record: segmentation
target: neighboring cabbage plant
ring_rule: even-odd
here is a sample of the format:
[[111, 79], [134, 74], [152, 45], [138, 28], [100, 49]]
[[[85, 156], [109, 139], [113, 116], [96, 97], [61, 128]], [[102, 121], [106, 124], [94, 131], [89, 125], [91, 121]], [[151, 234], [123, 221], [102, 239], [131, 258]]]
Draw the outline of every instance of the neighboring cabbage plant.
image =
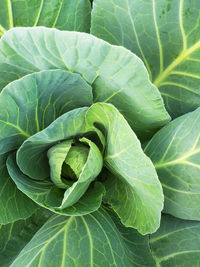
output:
[[[0, 84], [2, 91], [0, 95], [0, 153], [1, 167], [0, 224], [7, 224], [26, 219], [36, 212], [39, 208], [45, 209], [54, 214], [41, 230], [46, 239], [36, 237], [14, 261], [12, 266], [24, 266], [31, 263], [33, 267], [41, 260], [43, 266], [55, 266], [55, 263], [45, 249], [50, 244], [49, 252], [56, 253], [59, 266], [74, 266], [73, 262], [80, 265], [84, 260], [84, 251], [91, 251], [88, 256], [94, 265], [111, 264], [132, 266], [133, 257], [124, 241], [120, 241], [121, 234], [113, 224], [112, 219], [105, 208], [112, 209], [126, 227], [136, 228], [141, 234], [153, 233], [159, 228], [163, 197], [162, 188], [151, 160], [144, 153], [135, 132], [141, 140], [147, 140], [158, 129], [167, 123], [170, 118], [164, 107], [160, 94], [149, 80], [147, 72], [141, 60], [125, 48], [113, 46], [86, 33], [68, 32], [39, 27], [37, 28], [17, 28], [9, 31], [0, 39], [0, 69], [1, 77]], [[66, 231], [72, 227], [76, 233], [70, 235]], [[74, 252], [69, 253], [66, 247], [70, 245]], [[119, 238], [119, 242], [115, 248], [115, 238]], [[119, 257], [119, 250], [123, 252], [123, 257]], [[73, 246], [76, 242], [80, 242], [80, 246]], [[97, 232], [93, 235], [94, 227]], [[68, 234], [71, 241], [67, 241]], [[102, 256], [97, 256], [99, 252]]]

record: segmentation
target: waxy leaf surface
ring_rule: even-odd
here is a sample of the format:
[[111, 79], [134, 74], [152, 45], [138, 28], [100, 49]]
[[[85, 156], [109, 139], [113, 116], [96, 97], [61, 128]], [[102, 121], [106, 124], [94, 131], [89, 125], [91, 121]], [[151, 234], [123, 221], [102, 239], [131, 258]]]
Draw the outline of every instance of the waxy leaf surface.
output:
[[144, 151], [150, 157], [153, 162], [158, 174], [158, 176], [163, 188], [165, 198], [164, 205], [164, 211], [182, 219], [195, 220], [200, 220], [200, 141], [200, 126], [199, 122], [200, 118], [200, 107], [196, 110], [177, 118], [166, 126], [156, 133], [147, 145]]
[[92, 89], [78, 74], [74, 74], [61, 70], [49, 70], [31, 74], [17, 80], [5, 87], [0, 96], [0, 105], [2, 109], [0, 116], [0, 153], [2, 154], [17, 148], [29, 137], [45, 128], [61, 115], [70, 110], [84, 106], [88, 106], [92, 104]]
[[199, 266], [200, 258], [200, 222], [194, 221], [181, 220], [173, 217], [169, 215], [163, 215], [161, 221], [161, 226], [158, 231], [154, 234], [150, 236], [149, 240], [149, 244], [152, 252], [153, 257], [156, 263], [156, 267], [160, 267], [179, 266], [183, 267], [194, 266]]
[[[129, 123], [141, 139], [145, 139], [150, 136], [159, 128], [168, 122], [170, 118], [164, 107], [162, 99], [158, 90], [149, 80], [148, 74], [144, 65], [140, 59], [125, 48], [110, 45], [104, 41], [85, 33], [60, 31], [41, 27], [35, 28], [17, 28], [9, 31], [0, 39], [0, 74], [2, 78], [0, 82], [0, 89], [12, 81], [30, 73], [51, 69], [61, 69], [79, 73], [85, 81], [94, 87], [94, 91], [95, 101], [107, 102], [112, 103], [122, 112]], [[105, 90], [102, 88], [110, 88]]]
[[9, 156], [7, 162], [7, 166], [9, 174], [17, 186], [17, 188], [21, 191], [40, 206], [48, 209], [56, 213], [67, 215], [82, 215], [90, 213], [96, 210], [100, 207], [102, 200], [103, 195], [105, 192], [104, 186], [100, 183], [96, 182], [92, 184], [85, 194], [73, 205], [69, 207], [65, 208], [62, 207], [62, 203], [65, 192], [61, 189], [58, 188], [52, 183], [48, 180], [38, 181], [31, 179], [23, 174], [20, 170], [16, 163], [16, 158], [14, 153], [13, 155]]
[[[12, 267], [25, 266], [28, 264], [31, 266], [36, 266], [39, 264], [42, 266], [60, 266], [65, 267], [84, 266], [128, 266], [126, 267], [138, 266], [138, 260], [142, 255], [134, 255], [134, 248], [138, 252], [138, 245], [145, 251], [148, 246], [145, 242], [139, 244], [141, 242], [137, 238], [137, 233], [134, 245], [130, 240], [130, 245], [127, 245], [128, 241], [125, 240], [124, 236], [125, 234], [122, 235], [106, 211], [102, 209], [86, 216], [71, 217], [67, 218], [63, 216], [56, 215], [50, 218], [21, 252], [17, 258], [11, 265]], [[128, 247], [132, 245], [132, 250]]]
[[109, 170], [108, 174], [104, 175], [106, 180], [105, 183], [107, 192], [104, 200], [111, 205], [121, 219], [125, 226], [136, 228], [140, 233], [145, 234], [154, 232], [159, 227], [161, 211], [163, 207], [163, 196], [162, 189], [153, 165], [149, 158], [144, 154], [138, 139], [124, 118], [115, 107], [109, 104], [97, 103], [89, 108], [86, 114], [86, 121], [90, 126], [94, 125], [103, 131], [106, 136], [106, 142], [104, 156], [104, 166]]
[[12, 180], [9, 175], [6, 166], [6, 160], [8, 155], [6, 154], [0, 156], [0, 212], [0, 224], [8, 224], [16, 221], [21, 219], [25, 219], [31, 216], [31, 215], [40, 207], [36, 204], [29, 198], [24, 194], [18, 190], [16, 185]]
[[113, 44], [124, 46], [134, 52], [142, 59], [146, 66], [150, 75], [152, 82], [158, 87], [165, 102], [166, 108], [172, 117], [177, 117], [195, 109], [200, 106], [200, 37], [199, 33], [200, 29], [200, 19], [199, 15], [200, 1], [196, 0], [191, 1], [187, 0], [158, 0], [136, 0], [132, 1], [128, 0], [94, 0], [92, 15], [92, 24], [91, 33]]
[[52, 214], [52, 213], [45, 209], [40, 208], [30, 217], [25, 220], [19, 220], [15, 222], [4, 225], [0, 225], [0, 257], [1, 267], [9, 267], [10, 265], [17, 256], [28, 242], [29, 242], [34, 235], [47, 220]]
[[0, 36], [6, 31], [14, 27], [27, 27], [44, 26], [52, 28], [57, 28], [61, 30], [68, 30], [89, 32], [90, 27], [91, 7], [89, 0], [28, 0], [1, 0], [0, 19]]

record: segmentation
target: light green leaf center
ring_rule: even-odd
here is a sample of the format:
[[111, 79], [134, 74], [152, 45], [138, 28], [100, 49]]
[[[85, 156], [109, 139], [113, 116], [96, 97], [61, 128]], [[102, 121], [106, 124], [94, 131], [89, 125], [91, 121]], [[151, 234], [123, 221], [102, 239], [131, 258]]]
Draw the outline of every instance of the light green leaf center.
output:
[[89, 149], [88, 147], [80, 144], [79, 144], [75, 146], [72, 146], [66, 157], [66, 158], [62, 167], [62, 175], [65, 177], [70, 178], [73, 180], [77, 180], [87, 160]]

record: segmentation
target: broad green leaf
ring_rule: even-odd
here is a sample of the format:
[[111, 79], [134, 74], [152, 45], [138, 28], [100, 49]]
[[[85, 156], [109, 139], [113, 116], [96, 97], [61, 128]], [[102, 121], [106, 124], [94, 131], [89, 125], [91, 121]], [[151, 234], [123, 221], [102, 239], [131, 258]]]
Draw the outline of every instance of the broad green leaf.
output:
[[140, 144], [136, 136], [124, 118], [115, 107], [110, 104], [98, 103], [91, 106], [86, 113], [86, 121], [90, 128], [93, 124], [98, 128], [103, 130], [106, 137], [106, 142], [104, 156], [104, 164], [111, 174], [108, 174], [107, 181], [105, 182], [106, 192], [105, 201], [109, 203], [120, 217], [125, 226], [136, 228], [140, 233], [145, 234], [155, 232], [159, 226], [161, 213], [163, 206], [163, 195], [161, 186], [154, 167], [151, 161], [143, 152]]
[[142, 235], [138, 233], [138, 231], [129, 227], [124, 227], [126, 226], [122, 225], [118, 217], [112, 210], [108, 209], [105, 210], [108, 212], [116, 226], [128, 248], [130, 252], [130, 259], [132, 262], [132, 266], [155, 267], [155, 261], [154, 261], [149, 243], [149, 235], [143, 236]]
[[85, 114], [88, 108], [84, 107], [82, 108], [78, 108], [71, 111], [67, 112], [54, 121], [47, 127], [43, 130], [28, 138], [21, 146], [18, 150], [17, 155], [17, 163], [22, 172], [30, 177], [34, 179], [41, 180], [49, 177], [50, 173], [49, 162], [48, 163], [47, 153], [48, 149], [60, 141], [69, 139], [70, 140], [76, 137], [82, 136], [85, 131]]
[[5, 153], [19, 147], [25, 139], [40, 131], [45, 128], [58, 117], [68, 111], [80, 107], [92, 105], [92, 89], [78, 74], [74, 74], [61, 70], [49, 70], [28, 75], [20, 79], [15, 81], [4, 88], [0, 95], [0, 104], [1, 108], [0, 121], [0, 153]]
[[179, 117], [173, 121], [156, 133], [146, 147], [145, 152], [152, 160], [156, 169], [164, 191], [165, 200], [164, 203], [164, 212], [169, 213], [179, 218], [193, 220], [200, 220], [200, 179], [199, 181], [200, 173], [200, 126], [199, 122], [200, 118], [200, 107], [197, 110]]
[[[63, 216], [56, 215], [50, 218], [36, 234], [30, 242], [29, 242], [11, 265], [11, 267], [32, 266], [55, 266], [70, 267], [79, 266], [83, 267], [90, 266], [128, 266], [126, 267], [138, 266], [137, 260], [134, 259], [133, 254], [128, 248], [126, 242], [106, 211], [102, 209], [86, 216], [71, 217], [67, 218]], [[138, 245], [136, 244], [133, 248], [134, 248]]]
[[149, 242], [152, 252], [152, 254], [156, 262], [156, 266], [159, 267], [180, 266], [182, 267], [195, 266], [199, 266], [200, 260], [200, 222], [192, 221], [186, 221], [178, 219], [168, 215], [163, 215], [161, 221], [161, 226], [158, 231], [154, 234], [150, 236]]
[[[159, 92], [155, 86], [150, 83], [147, 71], [142, 61], [128, 50], [122, 47], [112, 46], [103, 41], [85, 33], [73, 32], [67, 32], [41, 27], [35, 28], [19, 28], [13, 29], [7, 32], [0, 41], [0, 73], [2, 78], [0, 82], [0, 88], [2, 88], [11, 81], [30, 73], [50, 69], [61, 69], [79, 73], [91, 86], [94, 82], [94, 94], [97, 102], [99, 100], [112, 103], [122, 112], [129, 123], [140, 137], [144, 139], [151, 135], [159, 128], [167, 123], [170, 118], [163, 105], [163, 102]], [[109, 88], [109, 94], [101, 87]], [[122, 99], [124, 104], [121, 106]]]
[[7, 156], [6, 154], [0, 156], [0, 224], [7, 224], [21, 219], [25, 219], [31, 216], [31, 215], [40, 207], [36, 204], [24, 194], [18, 190], [15, 184], [10, 177], [7, 171], [6, 164], [5, 164]]
[[17, 188], [25, 194], [31, 199], [35, 202], [42, 207], [46, 208], [56, 213], [67, 215], [82, 215], [90, 213], [96, 210], [100, 207], [102, 200], [103, 195], [105, 192], [104, 186], [98, 182], [91, 184], [89, 188], [76, 204], [66, 208], [61, 207], [65, 191], [62, 189], [58, 188], [49, 180], [38, 181], [24, 175], [20, 170], [16, 163], [16, 157], [14, 153], [8, 157], [7, 164], [8, 171], [11, 177], [17, 186]]
[[9, 267], [10, 265], [24, 247], [31, 239], [34, 235], [47, 220], [52, 214], [48, 210], [42, 209], [38, 209], [32, 216], [25, 220], [19, 220], [13, 223], [12, 223], [5, 225], [0, 225], [0, 257], [1, 267]]
[[151, 77], [152, 82], [158, 87], [164, 100], [167, 109], [173, 117], [177, 117], [195, 109], [200, 106], [200, 92], [199, 88], [200, 72], [200, 40], [199, 35], [200, 27], [199, 18], [200, 0], [195, 0], [191, 1], [185, 0], [173, 0], [169, 1], [165, 0], [151, 0], [136, 0], [132, 1], [128, 0], [94, 0], [93, 4], [91, 33], [113, 44], [122, 45], [138, 55], [142, 59], [146, 66]]
[[61, 30], [68, 30], [89, 32], [90, 26], [90, 21], [91, 5], [89, 0], [29, 0], [1, 0], [0, 19], [0, 36], [7, 30], [16, 27], [23, 26], [27, 27], [42, 26], [57, 28]]

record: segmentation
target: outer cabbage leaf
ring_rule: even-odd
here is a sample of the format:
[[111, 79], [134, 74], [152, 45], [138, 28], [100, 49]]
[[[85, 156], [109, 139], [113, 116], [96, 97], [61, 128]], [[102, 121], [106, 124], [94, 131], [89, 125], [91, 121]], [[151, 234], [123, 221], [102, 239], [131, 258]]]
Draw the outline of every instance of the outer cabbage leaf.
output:
[[[38, 204], [42, 207], [46, 208], [56, 213], [67, 215], [74, 215], [74, 216], [91, 213], [99, 208], [101, 204], [103, 195], [105, 192], [104, 186], [100, 183], [96, 182], [90, 186], [88, 190], [85, 193], [75, 204], [65, 208], [63, 204], [63, 201], [65, 205], [65, 191], [56, 187], [53, 183], [48, 180], [38, 181], [31, 179], [23, 174], [16, 163], [16, 158], [14, 153], [13, 155], [9, 156], [7, 162], [7, 166], [9, 174], [17, 186], [20, 191], [21, 191]], [[73, 190], [71, 194], [73, 198]]]
[[199, 122], [200, 116], [200, 107], [198, 109], [190, 113], [184, 115], [176, 119], [156, 133], [146, 147], [145, 152], [152, 160], [157, 171], [161, 183], [163, 187], [165, 199], [164, 204], [164, 212], [169, 213], [179, 218], [193, 220], [200, 220], [200, 182], [199, 178], [200, 174], [200, 126]]
[[135, 230], [129, 227], [124, 227], [126, 226], [122, 225], [117, 215], [110, 209], [106, 208], [107, 213], [108, 212], [116, 226], [128, 248], [131, 254], [132, 266], [155, 267], [155, 261], [152, 255], [152, 252], [150, 248], [149, 241], [149, 237], [151, 236], [147, 235], [143, 236], [136, 231], [138, 230]]
[[9, 267], [10, 265], [20, 252], [23, 248], [31, 239], [34, 235], [39, 229], [47, 220], [52, 214], [48, 210], [42, 209], [38, 209], [32, 216], [25, 220], [19, 220], [13, 223], [10, 223], [6, 225], [0, 225], [0, 257], [1, 267]]
[[36, 180], [43, 180], [49, 177], [50, 170], [49, 161], [47, 157], [48, 151], [53, 145], [57, 146], [57, 143], [62, 142], [60, 141], [70, 140], [76, 137], [79, 137], [86, 133], [85, 124], [85, 115], [88, 109], [87, 107], [80, 108], [74, 109], [64, 114], [55, 120], [47, 127], [43, 130], [30, 137], [22, 144], [18, 150], [17, 155], [17, 163], [23, 173]]
[[146, 66], [153, 82], [159, 89], [164, 100], [167, 109], [172, 117], [177, 117], [195, 109], [200, 106], [200, 88], [199, 84], [200, 74], [200, 39], [199, 35], [200, 27], [200, 19], [199, 14], [200, 4], [199, 0], [188, 1], [180, 0], [167, 1], [165, 0], [153, 1], [145, 0], [136, 0], [132, 1], [126, 0], [94, 0], [92, 15], [92, 24], [91, 33], [113, 44], [122, 45], [138, 55], [142, 59]]
[[0, 153], [2, 154], [17, 148], [21, 145], [24, 140], [29, 137], [45, 128], [58, 117], [66, 112], [79, 107], [88, 106], [92, 104], [92, 89], [78, 74], [74, 74], [61, 70], [51, 70], [47, 71], [44, 71], [26, 76], [7, 85], [1, 93], [0, 98], [0, 105], [2, 110], [0, 116], [0, 125], [1, 129], [0, 144]]
[[195, 266], [199, 266], [200, 258], [200, 222], [192, 221], [186, 221], [175, 218], [169, 215], [163, 215], [161, 221], [161, 226], [158, 231], [154, 234], [150, 236], [149, 242], [152, 252], [152, 254], [156, 262], [156, 266], [159, 267], [180, 266], [182, 267]]
[[141, 146], [136, 136], [122, 115], [111, 104], [97, 103], [89, 108], [86, 114], [86, 122], [90, 125], [94, 125], [103, 131], [106, 136], [106, 142], [104, 154], [104, 165], [109, 171], [109, 173], [105, 175], [105, 180], [106, 192], [105, 201], [111, 205], [121, 219], [125, 226], [136, 228], [140, 233], [145, 234], [154, 232], [159, 227], [161, 210], [163, 209], [163, 196], [162, 189], [153, 165], [149, 158], [143, 153]]
[[1, 0], [0, 19], [0, 36], [7, 30], [15, 27], [24, 26], [26, 27], [43, 26], [61, 29], [62, 30], [69, 30], [89, 32], [90, 26], [90, 21], [91, 5], [89, 0], [47, 0], [49, 1], [41, 0]]
[[25, 219], [31, 216], [39, 207], [38, 205], [33, 202], [33, 201], [24, 194], [17, 189], [16, 185], [12, 180], [9, 175], [6, 166], [6, 160], [8, 155], [6, 154], [0, 156], [0, 212], [0, 224], [7, 224], [21, 219]]
[[[105, 210], [101, 209], [93, 213], [85, 216], [65, 218], [67, 217], [56, 215], [51, 217], [35, 235], [31, 241], [24, 248], [16, 259], [11, 265], [11, 267], [24, 266], [36, 266], [40, 264], [40, 266], [60, 266], [64, 267], [81, 266], [128, 266], [126, 267], [138, 266], [139, 255], [134, 255], [134, 252], [129, 249], [128, 242], [120, 232], [111, 218]], [[138, 251], [138, 237], [136, 233], [130, 231], [129, 233], [133, 234], [132, 238], [134, 241], [134, 235], [136, 236], [136, 240], [134, 244], [132, 243], [132, 249]], [[142, 245], [144, 252], [148, 245], [144, 241]], [[140, 263], [146, 261], [141, 259]], [[139, 266], [149, 266], [143, 264]], [[148, 239], [144, 237], [139, 239]]]
[[19, 28], [13, 29], [7, 32], [0, 41], [0, 73], [2, 78], [0, 82], [0, 88], [2, 88], [11, 81], [30, 73], [51, 69], [61, 69], [79, 73], [85, 81], [94, 86], [94, 91], [95, 101], [103, 101], [113, 103], [122, 113], [136, 132], [140, 138], [145, 139], [158, 129], [169, 121], [169, 116], [165, 109], [160, 95], [156, 87], [151, 84], [145, 67], [140, 59], [125, 48], [112, 46], [103, 41], [85, 33], [69, 32], [63, 32], [53, 29], [39, 27], [37, 28]]

